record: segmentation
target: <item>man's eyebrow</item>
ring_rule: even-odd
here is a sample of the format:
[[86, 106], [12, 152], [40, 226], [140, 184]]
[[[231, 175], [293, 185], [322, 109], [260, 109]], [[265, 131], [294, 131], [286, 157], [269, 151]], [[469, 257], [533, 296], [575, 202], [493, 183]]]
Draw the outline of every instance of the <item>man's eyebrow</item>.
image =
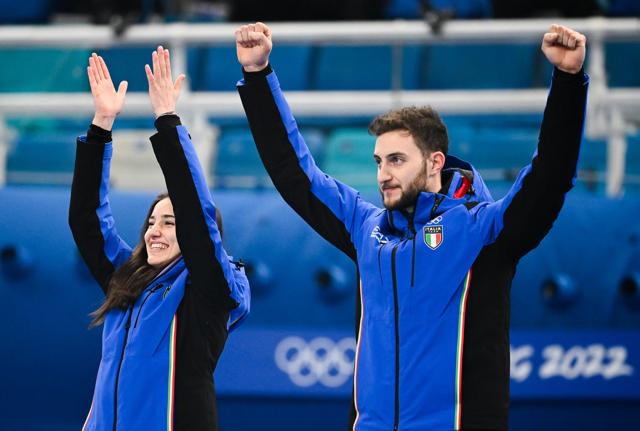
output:
[[381, 156], [377, 154], [375, 154], [374, 152], [373, 157], [377, 159], [394, 157], [401, 156], [406, 156], [406, 153], [398, 151], [385, 155], [386, 156]]
[[400, 156], [405, 156], [406, 154], [402, 152], [393, 152], [395, 153], [391, 153], [385, 156], [387, 158], [395, 157]]

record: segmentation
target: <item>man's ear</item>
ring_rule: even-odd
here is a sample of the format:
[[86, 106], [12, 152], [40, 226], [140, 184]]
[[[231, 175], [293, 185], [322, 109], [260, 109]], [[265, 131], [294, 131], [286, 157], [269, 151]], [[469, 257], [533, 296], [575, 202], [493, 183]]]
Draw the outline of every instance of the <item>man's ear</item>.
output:
[[439, 151], [434, 151], [430, 156], [431, 166], [431, 170], [430, 175], [440, 175], [441, 172], [444, 166], [446, 157], [443, 152]]

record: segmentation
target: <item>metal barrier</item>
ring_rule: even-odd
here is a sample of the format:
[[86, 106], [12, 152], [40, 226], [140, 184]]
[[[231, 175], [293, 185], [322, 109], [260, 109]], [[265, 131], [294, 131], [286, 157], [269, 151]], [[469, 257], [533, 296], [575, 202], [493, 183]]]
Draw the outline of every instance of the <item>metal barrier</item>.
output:
[[[407, 44], [418, 44], [498, 42], [509, 43], [540, 40], [542, 34], [556, 19], [451, 21], [444, 24], [440, 32], [434, 33], [426, 23], [419, 21], [363, 22], [279, 23], [271, 25], [275, 43], [332, 44], [368, 45], [388, 44], [398, 48]], [[290, 92], [286, 95], [296, 115], [330, 116], [353, 115], [374, 115], [395, 107], [412, 104], [423, 104], [426, 99], [442, 113], [498, 113], [539, 112], [544, 108], [547, 90], [528, 90], [412, 91], [402, 90], [402, 63], [395, 60], [392, 69], [392, 89], [388, 91], [353, 92], [345, 91], [312, 91]], [[590, 58], [588, 69], [591, 79], [586, 135], [608, 139], [606, 189], [609, 196], [619, 195], [623, 184], [627, 133], [633, 131], [633, 123], [640, 121], [640, 88], [607, 88], [604, 43], [608, 41], [625, 40], [640, 41], [640, 19], [616, 19], [592, 18], [587, 19], [563, 19], [562, 23], [586, 34]], [[229, 45], [234, 43], [235, 24], [176, 24], [133, 25], [122, 36], [116, 36], [110, 27], [89, 25], [15, 26], [0, 27], [0, 47], [89, 47], [93, 48], [161, 43], [172, 48], [173, 64], [175, 71], [185, 71], [187, 63], [186, 47], [191, 44]], [[91, 99], [87, 94], [69, 93], [44, 94], [43, 93], [0, 94], [0, 185], [5, 181], [6, 130], [3, 117], [9, 115], [27, 115], [70, 116], [89, 115], [94, 111]], [[191, 92], [186, 87], [181, 100], [181, 113], [203, 128], [206, 123], [206, 116], [233, 117], [245, 115], [235, 92]], [[127, 100], [127, 110], [121, 115], [147, 115], [149, 110], [147, 95], [130, 93]]]

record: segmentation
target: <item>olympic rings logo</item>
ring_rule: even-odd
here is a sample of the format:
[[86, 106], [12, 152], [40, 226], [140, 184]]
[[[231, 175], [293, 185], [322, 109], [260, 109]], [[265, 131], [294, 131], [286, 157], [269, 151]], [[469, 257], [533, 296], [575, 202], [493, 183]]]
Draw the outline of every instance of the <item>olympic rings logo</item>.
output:
[[319, 382], [328, 388], [335, 388], [341, 386], [353, 375], [356, 350], [356, 342], [354, 338], [344, 338], [337, 342], [325, 337], [318, 337], [308, 342], [299, 337], [292, 336], [282, 339], [275, 349], [275, 361], [280, 370], [288, 374], [294, 384], [301, 387], [309, 387]]

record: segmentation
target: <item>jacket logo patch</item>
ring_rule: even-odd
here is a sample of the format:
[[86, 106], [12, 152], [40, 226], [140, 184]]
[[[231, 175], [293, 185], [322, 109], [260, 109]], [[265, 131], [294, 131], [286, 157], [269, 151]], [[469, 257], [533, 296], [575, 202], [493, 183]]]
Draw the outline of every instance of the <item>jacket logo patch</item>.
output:
[[442, 222], [443, 218], [442, 216], [437, 216], [437, 217], [428, 222], [427, 225], [436, 225]]
[[165, 289], [163, 293], [162, 298], [163, 300], [166, 299], [167, 296], [172, 287], [172, 286], [170, 283]]
[[431, 249], [434, 250], [438, 248], [442, 244], [443, 240], [443, 225], [436, 225], [432, 226], [423, 226], [424, 240], [425, 244]]
[[380, 232], [380, 227], [376, 226], [371, 233], [370, 237], [375, 238], [378, 242], [380, 244], [384, 244], [388, 242], [388, 238]]

